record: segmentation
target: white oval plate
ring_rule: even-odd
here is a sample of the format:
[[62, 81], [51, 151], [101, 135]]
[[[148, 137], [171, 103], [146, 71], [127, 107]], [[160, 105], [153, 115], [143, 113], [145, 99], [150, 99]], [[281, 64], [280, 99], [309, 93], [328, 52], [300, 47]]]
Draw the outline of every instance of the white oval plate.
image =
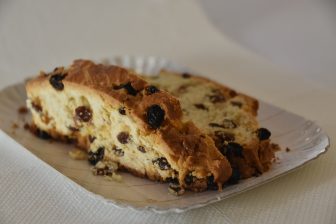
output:
[[[25, 105], [26, 96], [23, 83], [6, 88], [0, 92], [0, 118], [1, 122], [0, 128], [35, 155], [78, 184], [78, 188], [85, 187], [88, 197], [94, 197], [122, 208], [132, 208], [138, 210], [151, 210], [159, 213], [172, 212], [182, 212], [207, 205], [216, 202], [261, 185], [289, 172], [316, 158], [321, 154], [327, 151], [329, 144], [329, 139], [322, 129], [313, 122], [269, 104], [261, 102], [258, 118], [262, 126], [272, 130], [272, 140], [280, 145], [282, 149], [290, 148], [289, 152], [282, 150], [276, 154], [278, 159], [270, 171], [258, 177], [253, 177], [242, 181], [238, 184], [224, 188], [222, 192], [210, 191], [199, 193], [188, 192], [182, 196], [178, 197], [168, 194], [167, 185], [132, 176], [126, 173], [122, 173], [123, 179], [121, 183], [107, 180], [102, 177], [93, 176], [87, 161], [77, 161], [69, 158], [68, 151], [74, 147], [56, 142], [52, 143], [38, 139], [22, 128], [25, 122], [29, 120], [29, 115], [18, 115], [17, 111], [19, 107]], [[153, 57], [125, 57], [112, 58], [109, 63], [120, 65], [131, 68], [140, 73], [155, 75], [162, 69], [184, 72], [189, 70], [166, 60]], [[21, 128], [13, 128], [13, 121]]]

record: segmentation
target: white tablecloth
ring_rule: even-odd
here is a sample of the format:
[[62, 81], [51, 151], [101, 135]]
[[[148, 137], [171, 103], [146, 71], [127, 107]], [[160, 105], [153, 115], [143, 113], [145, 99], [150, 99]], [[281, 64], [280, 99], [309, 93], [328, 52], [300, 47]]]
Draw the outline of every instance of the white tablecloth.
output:
[[[0, 88], [18, 82], [42, 69], [52, 68], [58, 65], [69, 64], [74, 58], [89, 58], [98, 59], [113, 55], [152, 55], [165, 57], [190, 67], [214, 79], [225, 78], [227, 84], [252, 95], [318, 122], [329, 134], [332, 141], [336, 135], [335, 105], [336, 91], [336, 76], [319, 74], [314, 79], [283, 70], [250, 52], [245, 50], [224, 36], [211, 25], [197, 2], [189, 1], [146, 0], [140, 1], [81, 1], [13, 1], [5, 0], [0, 2]], [[303, 168], [258, 188], [215, 204], [181, 214], [169, 214], [161, 215], [150, 212], [143, 213], [125, 209], [118, 209], [102, 204], [93, 203], [89, 200], [83, 202], [71, 192], [57, 192], [58, 180], [62, 180], [62, 174], [52, 182], [43, 181], [43, 175], [48, 175], [47, 171], [33, 184], [28, 185], [21, 181], [20, 176], [35, 169], [41, 169], [45, 164], [25, 153], [13, 142], [0, 135], [1, 147], [0, 168], [15, 168], [20, 175], [12, 173], [0, 177], [0, 223], [156, 223], [318, 223], [336, 223], [336, 153], [333, 145], [327, 154]], [[7, 159], [17, 150], [30, 159], [24, 164], [9, 163]], [[54, 197], [47, 197], [52, 190]]]

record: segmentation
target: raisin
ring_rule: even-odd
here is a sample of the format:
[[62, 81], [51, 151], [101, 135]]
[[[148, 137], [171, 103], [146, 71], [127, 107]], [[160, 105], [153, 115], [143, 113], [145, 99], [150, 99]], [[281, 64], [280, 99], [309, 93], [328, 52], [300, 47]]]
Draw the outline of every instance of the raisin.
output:
[[124, 85], [125, 90], [126, 88], [127, 93], [131, 95], [136, 96], [136, 95], [138, 91], [134, 89], [130, 82]]
[[126, 112], [125, 107], [120, 107], [118, 110], [121, 115], [126, 115]]
[[136, 89], [135, 90], [131, 84], [131, 82], [127, 82], [129, 83], [118, 85], [120, 86], [114, 86], [113, 88], [116, 90], [125, 89], [129, 95], [136, 96], [138, 92]]
[[213, 90], [211, 91], [215, 94], [208, 96], [211, 102], [214, 103], [218, 103], [223, 102], [227, 99], [225, 97], [220, 90]]
[[242, 107], [242, 103], [240, 102], [234, 101], [232, 101], [230, 102], [232, 106], [235, 106], [241, 108]]
[[215, 184], [214, 177], [213, 175], [212, 175], [208, 177], [207, 180], [207, 189], [210, 190], [218, 190], [218, 186], [216, 182]]
[[240, 180], [241, 176], [239, 169], [235, 168], [232, 169], [232, 174], [228, 181], [226, 182], [231, 185], [238, 184], [239, 180]]
[[187, 185], [189, 185], [193, 183], [194, 182], [194, 178], [190, 172], [189, 174], [185, 176], [184, 180]]
[[177, 185], [179, 185], [179, 180], [176, 178], [168, 177], [167, 179], [166, 177], [166, 182]]
[[184, 78], [190, 78], [192, 76], [188, 73], [183, 73], [182, 76]]
[[162, 170], [167, 170], [171, 168], [169, 163], [168, 162], [166, 158], [162, 157], [159, 158], [154, 160], [153, 159], [152, 163], [157, 166]]
[[59, 90], [63, 90], [64, 88], [64, 83], [63, 85], [62, 81], [65, 77], [67, 75], [63, 74], [55, 74], [50, 77], [49, 82], [53, 87], [54, 89]]
[[88, 156], [88, 160], [90, 164], [95, 165], [101, 160], [103, 159], [104, 155], [105, 148], [103, 147], [99, 147], [96, 152], [89, 151]]
[[36, 103], [32, 102], [32, 106], [34, 110], [38, 112], [42, 112], [42, 108], [41, 105], [40, 105]]
[[268, 129], [264, 128], [259, 128], [257, 131], [258, 138], [262, 141], [262, 140], [266, 140], [270, 138], [271, 134], [271, 133]]
[[222, 155], [227, 156], [227, 145], [225, 144], [221, 144], [223, 145], [217, 145], [219, 146], [216, 145], [221, 153]]
[[122, 149], [118, 148], [115, 146], [114, 146], [112, 150], [113, 150], [115, 155], [120, 157], [124, 156], [124, 151]]
[[47, 140], [48, 140], [52, 138], [49, 134], [48, 132], [47, 134], [47, 132], [40, 129], [37, 129], [36, 132], [36, 136], [42, 139]]
[[233, 90], [230, 90], [229, 94], [232, 98], [233, 97], [237, 96], [237, 92]]
[[157, 129], [160, 127], [164, 120], [165, 115], [165, 111], [158, 105], [151, 105], [147, 110], [147, 122], [153, 129]]
[[223, 102], [225, 101], [225, 97], [222, 95], [212, 95], [211, 97], [210, 95], [210, 100], [212, 103], [216, 103]]
[[127, 144], [129, 140], [129, 134], [126, 132], [120, 132], [117, 136], [118, 141], [122, 144]]
[[92, 113], [91, 109], [85, 106], [81, 106], [77, 108], [76, 109], [75, 111], [77, 119], [84, 122], [88, 122], [90, 121], [92, 117]]
[[233, 142], [229, 142], [227, 146], [227, 152], [226, 154], [230, 156], [233, 155], [237, 157], [241, 157], [242, 159], [243, 155], [243, 148], [240, 144]]
[[28, 109], [24, 106], [23, 106], [19, 108], [18, 109], [18, 113], [20, 114], [24, 114], [28, 113]]
[[156, 87], [152, 85], [149, 86], [147, 86], [145, 90], [146, 90], [146, 94], [149, 95], [159, 92], [161, 91]]
[[137, 148], [140, 152], [145, 153], [146, 153], [145, 147], [141, 146], [138, 146]]
[[93, 143], [95, 141], [96, 137], [91, 135], [90, 134], [88, 138], [90, 143]]
[[194, 104], [194, 105], [197, 109], [206, 110], [208, 111], [208, 109], [204, 104], [200, 103], [198, 104]]

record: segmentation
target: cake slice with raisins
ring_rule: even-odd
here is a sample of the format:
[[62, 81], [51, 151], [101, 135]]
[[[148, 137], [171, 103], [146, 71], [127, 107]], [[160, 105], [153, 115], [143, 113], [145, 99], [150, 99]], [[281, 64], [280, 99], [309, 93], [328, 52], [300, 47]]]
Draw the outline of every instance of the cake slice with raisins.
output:
[[27, 104], [32, 113], [33, 122], [32, 128], [37, 134], [75, 143], [88, 152], [88, 159], [91, 164], [97, 166], [96, 174], [102, 174], [109, 173], [108, 164], [115, 165], [136, 175], [158, 181], [174, 183], [174, 190], [181, 192], [185, 189], [189, 189], [193, 191], [201, 191], [211, 188], [221, 189], [222, 185], [230, 178], [232, 171], [229, 163], [225, 156], [218, 151], [212, 138], [199, 129], [193, 122], [184, 118], [178, 99], [165, 91], [151, 85], [134, 73], [120, 67], [98, 64], [85, 60], [77, 60], [70, 66], [66, 68], [60, 67], [49, 73], [42, 73], [36, 78], [28, 82], [26, 86], [28, 99]]
[[270, 169], [274, 157], [274, 152], [278, 149], [277, 145], [271, 143], [269, 139], [271, 134], [266, 128], [260, 128], [256, 117], [258, 109], [258, 101], [248, 96], [238, 93], [232, 89], [202, 77], [194, 76], [186, 73], [182, 74], [178, 74], [171, 72], [163, 71], [157, 76], [149, 76], [144, 78], [153, 85], [166, 90], [179, 99], [181, 105], [185, 120], [191, 119], [196, 125], [201, 130], [213, 138], [219, 151], [228, 158], [233, 170], [233, 175], [229, 182], [236, 182], [241, 178], [246, 178], [259, 175], [264, 172]]

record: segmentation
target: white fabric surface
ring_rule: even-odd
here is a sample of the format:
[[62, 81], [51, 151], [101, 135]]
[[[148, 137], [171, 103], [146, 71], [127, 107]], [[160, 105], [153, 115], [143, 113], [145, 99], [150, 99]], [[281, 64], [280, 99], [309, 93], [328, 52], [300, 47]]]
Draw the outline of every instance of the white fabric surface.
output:
[[[52, 68], [57, 65], [67, 64], [75, 58], [93, 58], [97, 59], [112, 55], [154, 55], [166, 57], [192, 68], [214, 79], [225, 76], [226, 83], [245, 92], [316, 121], [329, 133], [332, 142], [336, 134], [335, 107], [336, 89], [336, 76], [321, 76], [313, 81], [302, 76], [282, 70], [240, 47], [217, 31], [209, 22], [198, 4], [193, 1], [168, 1], [162, 0], [120, 1], [19, 1], [1, 0], [0, 5], [0, 87], [21, 81], [42, 68]], [[38, 169], [48, 166], [0, 133], [0, 223], [155, 223], [336, 223], [336, 217], [336, 156], [333, 145], [327, 154], [299, 170], [258, 188], [210, 206], [181, 214], [170, 214], [160, 215], [150, 212], [141, 213], [126, 209], [117, 209], [109, 205], [96, 203], [84, 198], [81, 191], [66, 190], [62, 184], [65, 177], [52, 170], [45, 170], [42, 175], [25, 182], [23, 176]], [[23, 163], [16, 158], [18, 154], [25, 159]], [[45, 176], [54, 176], [53, 181], [46, 180]]]

